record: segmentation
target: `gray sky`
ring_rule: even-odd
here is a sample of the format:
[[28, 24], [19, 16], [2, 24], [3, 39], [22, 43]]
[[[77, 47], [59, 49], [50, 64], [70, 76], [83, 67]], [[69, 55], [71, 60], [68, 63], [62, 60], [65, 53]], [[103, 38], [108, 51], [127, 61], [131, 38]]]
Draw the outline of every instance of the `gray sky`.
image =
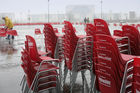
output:
[[[27, 12], [27, 14], [30, 10], [30, 13], [47, 13], [48, 9], [48, 0], [1, 0], [0, 5], [0, 13], [7, 12], [13, 12], [17, 13], [16, 12], [20, 13], [23, 12]], [[127, 13], [129, 11], [136, 11], [136, 13], [140, 14], [140, 0], [103, 0], [103, 5], [102, 3], [103, 8], [103, 12], [110, 12], [108, 11], [116, 12], [120, 12], [124, 13], [123, 12]], [[50, 0], [49, 4], [50, 6], [50, 12], [53, 13], [64, 13], [65, 11], [65, 7], [68, 5], [94, 5], [95, 7], [95, 11], [96, 13], [100, 13], [101, 9], [101, 5], [100, 0]]]

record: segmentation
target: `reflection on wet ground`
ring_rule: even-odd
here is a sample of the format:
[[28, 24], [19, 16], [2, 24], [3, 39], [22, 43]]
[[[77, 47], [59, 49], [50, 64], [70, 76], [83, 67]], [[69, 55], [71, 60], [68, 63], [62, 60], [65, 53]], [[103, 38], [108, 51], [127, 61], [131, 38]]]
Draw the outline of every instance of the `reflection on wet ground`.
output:
[[19, 56], [20, 58], [19, 54], [20, 56], [19, 51], [21, 51], [16, 48], [18, 47], [15, 47], [15, 43], [13, 41], [7, 40], [6, 39], [1, 37], [0, 40], [0, 69], [3, 69], [1, 70], [5, 69], [9, 69], [13, 67], [19, 66], [20, 63], [19, 62], [15, 62], [15, 61]]
[[13, 43], [15, 42], [10, 42], [10, 40], [0, 40], [0, 46], [1, 44], [0, 48], [0, 52], [3, 54], [6, 54], [11, 55], [15, 53], [16, 51], [17, 53], [17, 49], [15, 49]]

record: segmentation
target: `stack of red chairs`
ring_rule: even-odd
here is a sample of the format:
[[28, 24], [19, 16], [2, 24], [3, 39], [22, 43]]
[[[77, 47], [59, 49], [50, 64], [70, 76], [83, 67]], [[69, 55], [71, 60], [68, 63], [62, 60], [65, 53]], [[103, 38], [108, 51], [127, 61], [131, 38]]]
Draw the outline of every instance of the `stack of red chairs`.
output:
[[44, 26], [44, 30], [45, 42], [46, 52], [50, 52], [51, 53], [51, 57], [55, 58], [54, 57], [56, 44], [57, 42], [57, 38], [58, 38], [55, 33], [53, 27], [52, 28], [51, 24], [45, 24]]
[[127, 36], [129, 38], [130, 42], [131, 54], [134, 55], [138, 55], [139, 57], [140, 53], [140, 34], [138, 30], [138, 29], [135, 28], [135, 27], [127, 25], [123, 25], [122, 28], [123, 32], [123, 36]]
[[[21, 66], [22, 66], [25, 73], [26, 78], [27, 82], [27, 84], [25, 87], [24, 84], [25, 83], [24, 81], [22, 85], [23, 91], [28, 91], [28, 93], [30, 93], [32, 89], [32, 91], [37, 91], [39, 93], [43, 91], [44, 91], [48, 90], [47, 91], [51, 89], [56, 89], [58, 90], [55, 90], [60, 92], [59, 82], [57, 69], [58, 70], [60, 69], [54, 65], [53, 62], [55, 63], [59, 63], [59, 60], [51, 58], [52, 57], [42, 56], [38, 54], [36, 44], [34, 38], [28, 35], [26, 37], [25, 50], [24, 48], [22, 52], [21, 51], [22, 55], [22, 58], [21, 56], [22, 62], [23, 62]], [[29, 87], [30, 89], [26, 88]]]
[[[90, 33], [91, 32], [93, 37], [94, 34], [102, 34], [111, 36], [108, 26], [108, 24], [102, 19], [94, 19], [94, 25], [92, 24], [87, 24], [86, 29], [87, 31], [88, 29], [90, 30], [86, 33]], [[116, 35], [112, 36], [116, 41], [118, 45], [121, 52], [123, 53], [130, 54], [130, 47], [128, 37], [122, 37], [115, 34]], [[92, 29], [93, 28], [95, 29]]]
[[65, 58], [69, 58], [71, 59], [68, 59], [68, 63], [66, 59], [66, 64], [69, 69], [72, 69], [72, 59], [76, 46], [78, 39], [78, 38], [75, 33], [73, 27], [71, 23], [67, 21], [63, 21], [65, 22], [64, 28], [65, 28], [64, 43], [64, 51], [65, 55], [64, 53], [65, 57]]
[[72, 93], [73, 88], [76, 81], [77, 76], [78, 72], [81, 72], [83, 81], [82, 80], [83, 85], [82, 85], [83, 87], [82, 92], [84, 92], [84, 86], [86, 86], [86, 90], [89, 91], [86, 93], [92, 93], [92, 87], [89, 88], [84, 82], [86, 82], [86, 78], [85, 71], [89, 70], [90, 71], [92, 75], [91, 76], [91, 81], [92, 83], [91, 83], [93, 86], [93, 81], [92, 81], [93, 77], [92, 66], [91, 58], [92, 54], [92, 41], [93, 43], [92, 37], [77, 36], [75, 33], [75, 31], [72, 25], [69, 21], [64, 21], [65, 25], [64, 26], [65, 30], [64, 33], [65, 31], [64, 38], [64, 44], [63, 42], [64, 50], [65, 65], [64, 74], [64, 85], [65, 83], [65, 82], [68, 71], [70, 72], [70, 89], [71, 93]]
[[120, 93], [139, 93], [140, 91], [140, 78], [139, 80], [140, 76], [140, 58], [134, 58], [134, 59], [128, 62], [127, 63], [125, 67], [125, 70], [122, 84]]
[[45, 44], [46, 52], [50, 52], [51, 53], [51, 57], [54, 58], [62, 59], [59, 57], [61, 57], [63, 49], [62, 48], [62, 40], [63, 36], [61, 35], [56, 34], [55, 30], [52, 26], [51, 24], [44, 24], [44, 31], [43, 29], [45, 38]]
[[136, 58], [136, 56], [127, 55], [123, 54], [120, 54], [118, 47], [115, 41], [111, 36], [98, 34], [99, 35], [95, 35], [94, 48], [95, 48], [96, 56], [94, 57], [97, 61], [93, 62], [95, 63], [95, 71], [98, 83], [99, 89], [100, 92], [103, 93], [119, 93], [121, 88], [122, 79], [124, 74], [125, 66], [128, 61], [134, 58]]
[[[126, 54], [131, 54], [129, 42], [130, 42], [128, 38], [129, 37], [121, 37], [121, 35], [122, 35], [120, 31], [115, 31], [115, 33], [120, 33], [120, 35], [116, 34], [118, 35], [114, 34], [112, 37], [114, 38], [118, 45], [120, 52]], [[107, 23], [102, 19], [94, 19], [94, 23], [96, 27], [97, 32], [99, 32], [96, 34], [103, 34], [111, 36]], [[101, 28], [103, 29], [100, 29]]]
[[[51, 57], [57, 59], [61, 60], [60, 61], [59, 65], [60, 69], [59, 68], [60, 73], [59, 71], [60, 77], [60, 81], [62, 86], [61, 78], [62, 80], [62, 73], [61, 64], [62, 66], [61, 62], [63, 61], [63, 56], [64, 58], [63, 53], [63, 48], [62, 44], [63, 40], [63, 36], [62, 35], [58, 35], [55, 31], [55, 30], [52, 26], [51, 24], [44, 24], [44, 30], [45, 44], [45, 48], [47, 52], [49, 52]], [[58, 65], [57, 63], [56, 65]]]

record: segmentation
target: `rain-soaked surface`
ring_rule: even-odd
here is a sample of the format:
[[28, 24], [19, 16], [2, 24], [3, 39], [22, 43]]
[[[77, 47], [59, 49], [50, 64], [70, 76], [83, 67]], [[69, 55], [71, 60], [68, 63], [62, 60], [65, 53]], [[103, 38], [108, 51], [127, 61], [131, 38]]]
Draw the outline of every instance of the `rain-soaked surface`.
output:
[[[43, 26], [17, 26], [13, 28], [16, 30], [17, 30], [18, 36], [16, 36], [13, 42], [6, 39], [4, 38], [6, 37], [0, 37], [0, 93], [21, 93], [21, 91], [20, 82], [24, 73], [21, 67], [20, 68], [21, 60], [21, 52], [22, 48], [20, 47], [24, 47], [25, 35], [30, 35], [34, 37], [37, 43], [38, 49], [43, 50], [44, 50], [44, 43], [43, 38], [44, 38], [43, 34], [41, 35], [35, 35], [34, 32], [35, 28], [40, 28], [41, 32], [43, 30]], [[76, 35], [77, 34], [85, 34], [84, 30], [84, 26], [80, 26], [77, 25], [75, 26], [77, 31]], [[62, 34], [61, 32], [63, 25], [55, 25], [52, 27], [57, 27], [60, 33], [61, 34]], [[79, 86], [81, 85], [76, 85]]]

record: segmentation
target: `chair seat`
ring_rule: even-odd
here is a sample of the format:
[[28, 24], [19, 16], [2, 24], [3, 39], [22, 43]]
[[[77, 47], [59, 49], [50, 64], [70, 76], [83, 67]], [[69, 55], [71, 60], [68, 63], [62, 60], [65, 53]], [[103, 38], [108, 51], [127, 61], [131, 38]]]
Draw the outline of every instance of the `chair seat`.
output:
[[38, 51], [39, 56], [40, 56], [48, 54], [48, 53], [42, 51]]
[[79, 35], [76, 37], [81, 38], [86, 37], [86, 35]]
[[[48, 71], [52, 69], [56, 70], [59, 69], [59, 68], [54, 65], [50, 63], [44, 63], [40, 68], [39, 72], [40, 71], [47, 71], [48, 69]], [[39, 64], [38, 66], [34, 66], [34, 69], [37, 71], [39, 68]]]
[[54, 59], [50, 57], [44, 56], [40, 56], [39, 58], [43, 61], [52, 61], [59, 62], [59, 60], [58, 59]]
[[125, 62], [137, 57], [138, 56], [129, 55], [125, 54], [121, 54], [122, 57]]

